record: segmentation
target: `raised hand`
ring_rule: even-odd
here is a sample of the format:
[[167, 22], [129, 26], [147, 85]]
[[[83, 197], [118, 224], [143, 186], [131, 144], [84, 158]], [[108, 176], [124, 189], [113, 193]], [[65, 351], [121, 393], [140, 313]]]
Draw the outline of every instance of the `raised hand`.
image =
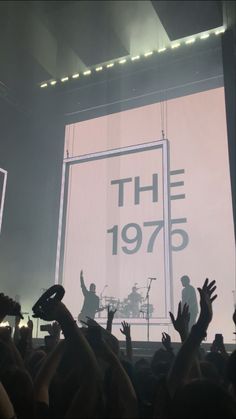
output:
[[177, 316], [175, 320], [173, 313], [169, 312], [169, 313], [172, 323], [175, 329], [180, 335], [182, 341], [186, 339], [188, 332], [188, 328], [190, 317], [189, 308], [187, 304], [184, 304], [183, 309], [181, 302], [179, 302], [178, 307]]
[[32, 334], [33, 330], [33, 322], [28, 315], [28, 320], [27, 325], [29, 329], [31, 332]]
[[83, 270], [81, 270], [80, 273], [80, 280], [83, 280]]
[[236, 306], [233, 314], [233, 321], [235, 326], [236, 326]]
[[171, 339], [170, 335], [164, 332], [162, 334], [162, 343], [166, 350], [169, 351], [171, 348]]
[[108, 304], [107, 311], [108, 320], [112, 322], [115, 314], [117, 310], [118, 309], [112, 309]]
[[128, 322], [123, 321], [121, 324], [123, 329], [120, 329], [121, 333], [124, 335], [125, 335], [126, 338], [130, 338], [130, 324], [126, 323]]
[[216, 289], [215, 281], [214, 280], [210, 282], [209, 282], [208, 278], [207, 278], [204, 283], [203, 287], [198, 289], [200, 297], [200, 314], [199, 318], [197, 322], [197, 326], [205, 333], [208, 327], [208, 326], [212, 319], [213, 314], [212, 309], [212, 304], [213, 302], [217, 297], [216, 293], [214, 296], [214, 293]]
[[114, 316], [117, 310], [115, 309], [111, 309], [109, 305], [108, 304], [107, 311], [107, 315], [108, 315], [107, 319], [107, 323], [106, 330], [111, 333], [112, 331], [112, 324]]
[[32, 315], [34, 316], [32, 317], [38, 317], [46, 321], [52, 321], [54, 320], [59, 322], [59, 324], [61, 320], [65, 315], [66, 314], [70, 313], [69, 312], [65, 305], [60, 301], [56, 299], [49, 299], [49, 300], [42, 303], [41, 305], [41, 309], [37, 316]]

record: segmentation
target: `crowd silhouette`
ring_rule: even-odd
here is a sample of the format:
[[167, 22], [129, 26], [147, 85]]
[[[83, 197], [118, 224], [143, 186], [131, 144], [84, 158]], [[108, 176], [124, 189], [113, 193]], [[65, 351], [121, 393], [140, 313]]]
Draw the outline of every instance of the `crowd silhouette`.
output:
[[[194, 325], [189, 328], [190, 316], [188, 305], [179, 303], [177, 314], [170, 313], [170, 319], [181, 340], [181, 345], [177, 353], [173, 349], [170, 336], [166, 333], [162, 334], [162, 348], [157, 350], [150, 361], [146, 358], [136, 359], [133, 354], [131, 325], [122, 321], [120, 332], [126, 337], [126, 352], [121, 352], [118, 339], [112, 334], [112, 324], [115, 311], [108, 306], [107, 313], [107, 329], [100, 326], [95, 319], [87, 318], [82, 327], [78, 326], [69, 310], [60, 299], [54, 297], [43, 300], [35, 316], [49, 322], [43, 347], [36, 347], [32, 338], [33, 328], [33, 321], [28, 319], [27, 327], [19, 327], [20, 319], [20, 304], [4, 294], [0, 294], [0, 323], [4, 321], [5, 317], [9, 315], [15, 316], [14, 334], [11, 327], [0, 327], [0, 418], [7, 419], [20, 418], [155, 418], [160, 419], [183, 418], [236, 418], [236, 351], [230, 354], [226, 351], [223, 340], [220, 335], [213, 341], [209, 352], [205, 352], [200, 345], [206, 336], [208, 327], [212, 319], [214, 302], [217, 297], [215, 281], [206, 279], [202, 287], [198, 289], [200, 301], [199, 315]], [[236, 310], [232, 315], [232, 334], [236, 319]]]

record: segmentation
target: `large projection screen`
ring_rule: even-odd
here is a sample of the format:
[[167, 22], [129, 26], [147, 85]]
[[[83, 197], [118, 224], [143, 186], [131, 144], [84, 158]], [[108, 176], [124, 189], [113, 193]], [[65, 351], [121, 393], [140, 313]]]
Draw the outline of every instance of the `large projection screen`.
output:
[[[195, 288], [201, 285], [206, 277], [216, 280], [218, 297], [214, 305], [214, 317], [209, 329], [208, 340], [212, 340], [215, 333], [224, 333], [226, 342], [234, 341], [232, 315], [234, 309], [235, 267], [232, 204], [229, 173], [224, 92], [223, 87], [169, 100], [166, 104], [165, 139], [161, 135], [163, 127], [163, 104], [157, 103], [75, 123], [66, 126], [56, 272], [56, 283], [62, 283], [66, 290], [65, 301], [76, 319], [83, 305], [83, 296], [80, 286], [80, 270], [83, 269], [86, 286], [95, 282], [101, 306], [112, 305], [118, 309], [114, 321], [114, 334], [121, 340], [120, 324], [123, 319], [132, 324], [132, 339], [137, 340], [147, 340], [147, 287], [151, 278], [157, 278], [152, 281], [149, 304], [150, 318], [149, 340], [160, 340], [162, 331], [168, 331], [176, 341], [178, 339], [169, 321], [169, 310], [176, 312], [182, 289], [180, 277], [187, 274]], [[133, 287], [137, 287], [141, 297], [138, 316], [130, 314], [128, 297]], [[96, 314], [96, 320], [104, 326], [106, 322], [106, 312]]]

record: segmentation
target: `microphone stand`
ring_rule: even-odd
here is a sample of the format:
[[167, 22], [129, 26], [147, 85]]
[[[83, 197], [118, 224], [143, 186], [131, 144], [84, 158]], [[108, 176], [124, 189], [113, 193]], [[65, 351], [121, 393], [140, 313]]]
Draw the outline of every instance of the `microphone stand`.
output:
[[100, 302], [102, 300], [104, 291], [108, 286], [106, 284], [103, 288], [101, 293], [100, 294]]
[[[40, 321], [39, 317], [37, 317], [36, 322], [36, 338], [40, 337], [39, 336], [39, 319]], [[40, 291], [42, 292], [42, 296], [44, 292], [48, 290], [44, 288], [41, 288]]]
[[[104, 291], [107, 286], [108, 285], [105, 285], [102, 290], [100, 294], [100, 298], [99, 305], [100, 306], [101, 301], [102, 303], [103, 295]], [[98, 316], [100, 319], [101, 315], [101, 311], [99, 311]]]
[[150, 282], [147, 288], [147, 293], [145, 299], [146, 301], [147, 299], [147, 314], [146, 318], [147, 322], [147, 340], [149, 343], [149, 338], [150, 324], [150, 320], [149, 303], [149, 297], [151, 288], [152, 280], [153, 280], [151, 277]]

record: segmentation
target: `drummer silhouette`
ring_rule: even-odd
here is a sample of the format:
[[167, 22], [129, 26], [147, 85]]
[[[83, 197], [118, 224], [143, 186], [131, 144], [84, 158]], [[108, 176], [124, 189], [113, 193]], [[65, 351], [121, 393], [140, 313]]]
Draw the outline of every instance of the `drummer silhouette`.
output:
[[137, 289], [136, 286], [132, 287], [132, 291], [128, 296], [129, 303], [129, 307], [132, 317], [139, 317], [140, 313], [140, 304], [142, 300], [142, 295], [137, 292]]

